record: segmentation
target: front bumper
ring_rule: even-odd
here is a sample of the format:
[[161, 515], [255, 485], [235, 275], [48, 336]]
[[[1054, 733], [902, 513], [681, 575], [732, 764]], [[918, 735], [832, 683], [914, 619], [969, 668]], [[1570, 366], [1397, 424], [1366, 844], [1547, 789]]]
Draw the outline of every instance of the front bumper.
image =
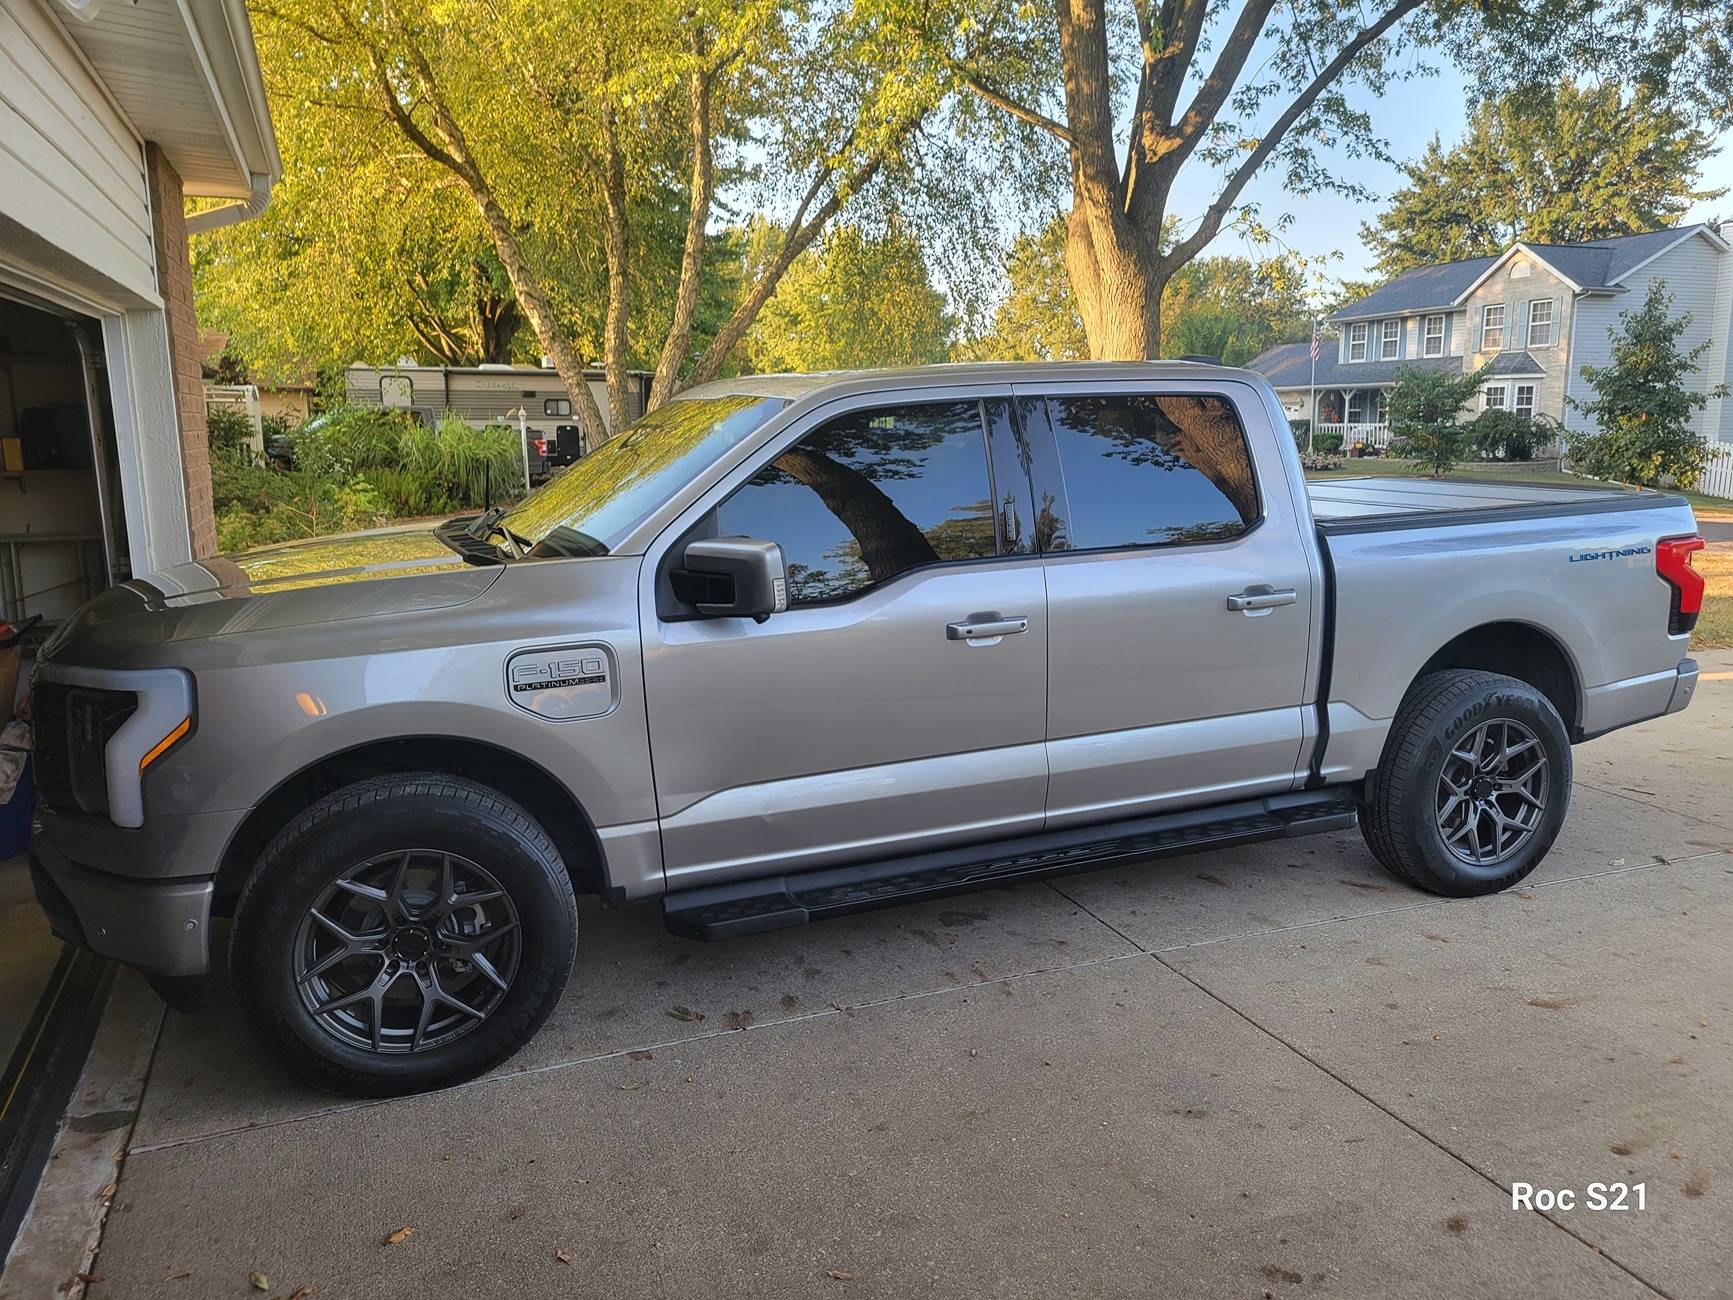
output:
[[[168, 976], [203, 976], [209, 969], [209, 927], [215, 866], [221, 854], [167, 852], [163, 837], [62, 816], [39, 809], [29, 851], [33, 883], [40, 904], [60, 938], [150, 973]], [[187, 841], [223, 838], [230, 819], [222, 815], [219, 825], [199, 825], [192, 835], [173, 835], [176, 849], [189, 847]], [[176, 823], [205, 822], [203, 818], [175, 818]], [[169, 875], [192, 867], [199, 875]], [[185, 832], [195, 828], [177, 825], [169, 829]]]

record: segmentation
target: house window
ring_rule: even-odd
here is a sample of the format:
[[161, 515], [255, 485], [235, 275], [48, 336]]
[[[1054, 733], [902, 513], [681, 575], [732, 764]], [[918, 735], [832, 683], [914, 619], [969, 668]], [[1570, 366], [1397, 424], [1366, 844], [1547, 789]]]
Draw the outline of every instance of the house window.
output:
[[571, 415], [571, 404], [569, 398], [546, 398], [544, 402], [544, 415], [558, 417]]
[[1482, 396], [1482, 409], [1505, 409], [1507, 392], [1504, 385], [1490, 385], [1483, 389]]
[[1349, 328], [1348, 337], [1348, 361], [1353, 362], [1366, 360], [1368, 328], [1366, 322], [1352, 324]]
[[1444, 354], [1445, 334], [1445, 317], [1441, 315], [1435, 315], [1424, 318], [1422, 353], [1424, 357], [1440, 357]]
[[1530, 302], [1527, 339], [1527, 347], [1532, 348], [1550, 346], [1553, 340], [1553, 299], [1538, 299]]
[[1380, 358], [1388, 360], [1398, 358], [1402, 323], [1399, 319], [1387, 319], [1382, 322], [1380, 350]]
[[1483, 305], [1483, 314], [1481, 348], [1482, 352], [1500, 351], [1504, 348], [1505, 304]]
[[1535, 384], [1517, 384], [1514, 388], [1514, 399], [1512, 408], [1514, 413], [1525, 418], [1532, 418], [1534, 414], [1535, 402]]

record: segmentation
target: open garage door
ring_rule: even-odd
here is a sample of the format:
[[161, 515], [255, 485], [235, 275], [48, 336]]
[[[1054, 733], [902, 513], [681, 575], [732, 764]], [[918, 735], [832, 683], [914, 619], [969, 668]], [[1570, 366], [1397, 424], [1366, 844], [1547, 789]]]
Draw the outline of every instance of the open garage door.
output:
[[113, 409], [105, 372], [101, 329], [94, 320], [52, 308], [0, 286], [0, 618], [18, 625], [40, 615], [45, 631], [105, 587], [131, 574], [115, 442]]

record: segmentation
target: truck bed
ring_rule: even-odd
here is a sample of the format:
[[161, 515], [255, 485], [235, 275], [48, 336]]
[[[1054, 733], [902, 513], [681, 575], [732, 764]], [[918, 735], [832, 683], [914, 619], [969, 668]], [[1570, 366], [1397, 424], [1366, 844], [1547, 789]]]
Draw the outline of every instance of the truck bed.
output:
[[1595, 485], [1550, 484], [1367, 476], [1356, 478], [1307, 481], [1307, 489], [1320, 530], [1331, 533], [1437, 526], [1482, 519], [1486, 516], [1532, 518], [1659, 507], [1673, 499], [1659, 492]]

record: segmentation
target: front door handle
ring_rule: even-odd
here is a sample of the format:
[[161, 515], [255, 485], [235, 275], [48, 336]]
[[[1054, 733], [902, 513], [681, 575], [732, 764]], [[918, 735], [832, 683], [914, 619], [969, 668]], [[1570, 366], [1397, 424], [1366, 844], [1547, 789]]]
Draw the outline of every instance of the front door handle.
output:
[[1024, 633], [1030, 628], [1028, 616], [1001, 617], [990, 615], [949, 623], [946, 628], [947, 640], [971, 640], [993, 638]]
[[1295, 603], [1298, 595], [1294, 589], [1276, 590], [1266, 584], [1249, 588], [1240, 593], [1228, 596], [1226, 600], [1227, 609], [1231, 611], [1250, 611], [1265, 610]]

